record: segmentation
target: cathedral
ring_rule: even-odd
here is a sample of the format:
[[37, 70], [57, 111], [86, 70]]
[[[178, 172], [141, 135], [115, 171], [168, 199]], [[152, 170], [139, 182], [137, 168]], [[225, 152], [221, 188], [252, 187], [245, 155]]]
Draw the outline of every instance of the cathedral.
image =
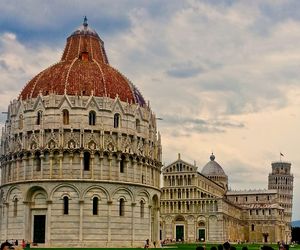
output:
[[287, 162], [276, 162], [272, 163], [272, 172], [269, 174], [267, 190], [252, 190], [236, 191], [228, 190], [228, 178], [223, 169], [217, 162], [213, 153], [210, 157], [210, 160], [199, 173], [197, 166], [188, 163], [182, 160], [179, 154], [176, 161], [162, 169], [163, 183], [161, 198], [161, 228], [164, 239], [175, 241], [197, 241], [220, 242], [230, 241], [237, 242], [253, 242], [274, 243], [280, 241], [291, 242], [291, 236], [292, 203], [293, 191], [293, 176], [291, 173], [291, 164]]
[[153, 242], [165, 239], [192, 242], [198, 241], [221, 242], [225, 241], [274, 242], [281, 240], [289, 241], [291, 233], [290, 228], [292, 205], [293, 181], [290, 163], [282, 162], [272, 163], [272, 171], [269, 175], [268, 190], [228, 191], [228, 177], [212, 155], [200, 173], [197, 166], [183, 161], [179, 154], [177, 160], [170, 165], [162, 167], [162, 151], [160, 135], [157, 130], [156, 116], [137, 87], [109, 63], [103, 42], [95, 30], [91, 29], [85, 17], [83, 24], [68, 36], [61, 60], [42, 71], [26, 84], [16, 99], [9, 103], [6, 122], [2, 130], [0, 154], [1, 181], [0, 192], [0, 241], [11, 239], [25, 240], [46, 247], [142, 247], [146, 238]]

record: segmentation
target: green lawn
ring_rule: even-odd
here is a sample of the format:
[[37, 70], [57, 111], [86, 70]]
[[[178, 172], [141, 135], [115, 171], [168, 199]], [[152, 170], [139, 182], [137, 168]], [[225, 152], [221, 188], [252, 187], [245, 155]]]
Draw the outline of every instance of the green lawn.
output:
[[[218, 244], [211, 244], [196, 243], [192, 244], [173, 244], [167, 245], [162, 248], [157, 248], [160, 249], [171, 250], [175, 249], [180, 250], [195, 250], [197, 246], [202, 245], [203, 247], [204, 245], [206, 250], [210, 250], [211, 246], [216, 246], [216, 248]], [[249, 250], [260, 250], [261, 246], [263, 246], [263, 244], [236, 244], [233, 246], [235, 246], [237, 250], [241, 250], [243, 246], [247, 246]], [[115, 249], [134, 250], [141, 250], [142, 246], [141, 248], [76, 248], [76, 250], [81, 250], [79, 249], [88, 250], [111, 250]], [[75, 249], [73, 248], [40, 248], [34, 247], [33, 250], [66, 250]], [[300, 250], [300, 245], [296, 245], [294, 246], [290, 246], [290, 250]], [[272, 244], [274, 245], [270, 245], [275, 249], [273, 250], [278, 250], [278, 248], [276, 244]]]

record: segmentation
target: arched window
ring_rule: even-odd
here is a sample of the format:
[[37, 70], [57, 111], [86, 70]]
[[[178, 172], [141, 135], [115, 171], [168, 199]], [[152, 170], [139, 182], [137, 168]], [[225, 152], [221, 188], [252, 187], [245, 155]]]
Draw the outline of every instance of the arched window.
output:
[[90, 169], [90, 153], [88, 152], [84, 152], [84, 159], [83, 157], [84, 169], [85, 171], [89, 171]]
[[96, 123], [96, 115], [95, 111], [90, 111], [89, 114], [89, 125], [95, 125]]
[[41, 171], [41, 163], [40, 152], [36, 152], [35, 155], [36, 169], [36, 171]]
[[125, 165], [125, 156], [123, 155], [121, 156], [120, 165], [120, 173], [124, 173]]
[[125, 214], [125, 202], [123, 198], [122, 197], [119, 201], [119, 216], [124, 216]]
[[136, 119], [136, 129], [139, 134], [141, 132], [141, 128], [140, 121], [139, 119]]
[[37, 114], [36, 126], [37, 125], [41, 125], [42, 121], [42, 115], [43, 115], [42, 111], [38, 111]]
[[16, 198], [14, 198], [13, 203], [14, 203], [13, 208], [14, 217], [17, 217], [17, 208], [18, 204], [16, 203], [18, 203], [18, 199]]
[[23, 129], [23, 115], [19, 115], [19, 129]]
[[120, 124], [120, 116], [117, 112], [114, 116], [114, 128], [119, 128]]
[[143, 218], [144, 218], [144, 210], [145, 204], [142, 199], [140, 202], [140, 217]]
[[63, 123], [64, 125], [68, 125], [69, 123], [69, 111], [65, 109], [63, 111]]
[[98, 197], [94, 197], [93, 200], [93, 215], [98, 215], [98, 204], [99, 198]]
[[69, 214], [69, 198], [66, 196], [63, 197], [64, 212], [65, 215]]
[[178, 199], [181, 199], [181, 190], [178, 190]]
[[254, 231], [255, 229], [255, 227], [253, 223], [251, 226], [251, 231]]

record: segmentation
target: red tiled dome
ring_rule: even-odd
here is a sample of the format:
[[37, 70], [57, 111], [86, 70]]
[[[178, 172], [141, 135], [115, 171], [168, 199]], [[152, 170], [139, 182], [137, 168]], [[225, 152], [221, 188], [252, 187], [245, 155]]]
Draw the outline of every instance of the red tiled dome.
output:
[[69, 95], [100, 96], [107, 96], [113, 99], [118, 95], [121, 100], [144, 105], [145, 103], [144, 98], [135, 86], [119, 72], [109, 65], [103, 42], [95, 31], [88, 27], [87, 21], [85, 17], [84, 24], [68, 37], [64, 52], [60, 62], [46, 69], [33, 78], [24, 88], [18, 98], [24, 100], [37, 97], [39, 94], [46, 95], [53, 93], [61, 95], [65, 94]]

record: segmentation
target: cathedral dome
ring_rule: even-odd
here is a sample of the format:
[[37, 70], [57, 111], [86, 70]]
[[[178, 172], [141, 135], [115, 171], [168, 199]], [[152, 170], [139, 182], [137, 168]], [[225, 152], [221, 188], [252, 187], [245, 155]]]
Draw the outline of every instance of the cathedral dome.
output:
[[226, 175], [223, 169], [215, 160], [215, 156], [212, 154], [210, 157], [210, 161], [204, 166], [201, 173], [206, 176], [226, 176]]
[[107, 97], [114, 98], [118, 96], [121, 101], [138, 104], [143, 107], [145, 100], [139, 91], [128, 79], [117, 70], [109, 65], [104, 47], [104, 43], [100, 38], [96, 31], [92, 29], [88, 26], [86, 17], [82, 25], [77, 29], [67, 38], [67, 42], [61, 60], [57, 63], [44, 70], [37, 75], [25, 86], [18, 99], [24, 100], [32, 98], [36, 98], [40, 93], [45, 96], [52, 93], [60, 95], [74, 95]]

